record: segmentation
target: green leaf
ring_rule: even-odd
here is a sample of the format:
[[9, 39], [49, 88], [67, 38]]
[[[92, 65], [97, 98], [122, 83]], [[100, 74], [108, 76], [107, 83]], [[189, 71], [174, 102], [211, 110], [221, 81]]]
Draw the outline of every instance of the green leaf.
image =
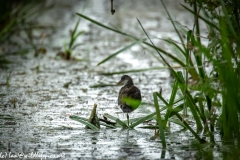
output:
[[124, 122], [117, 118], [109, 114], [105, 113], [104, 115], [105, 117], [115, 121], [116, 123], [120, 125], [124, 128], [128, 128], [128, 127]]
[[182, 74], [183, 73], [179, 71], [178, 73], [179, 77], [182, 80], [180, 81], [184, 83], [181, 84], [179, 84], [179, 86], [181, 90], [182, 94], [186, 94], [187, 102], [188, 105], [191, 111], [196, 122], [197, 128], [198, 131], [202, 130], [203, 127], [200, 120], [200, 116], [198, 115], [196, 109], [197, 111], [197, 107], [195, 102], [192, 96], [187, 88], [185, 88], [184, 84], [185, 84], [184, 79]]
[[[140, 21], [137, 19], [139, 24], [140, 24], [141, 27], [147, 37], [158, 54], [164, 62], [169, 68], [171, 72], [174, 76], [174, 77], [178, 79], [179, 83], [183, 83], [181, 81], [181, 79], [175, 71], [171, 66], [161, 54], [157, 48], [152, 41], [146, 31], [143, 27]], [[184, 67], [186, 66], [181, 62]]]
[[165, 115], [164, 124], [163, 122], [163, 127], [166, 128], [166, 125], [169, 117], [173, 109], [174, 102], [178, 88], [178, 81], [175, 79], [172, 91], [170, 98], [169, 104], [167, 105], [168, 107], [167, 111]]
[[107, 61], [108, 61], [119, 54], [129, 49], [135, 45], [140, 43], [143, 41], [140, 40], [138, 41], [136, 41], [125, 47], [114, 53], [103, 60], [97, 64], [98, 66], [106, 62]]
[[165, 39], [163, 38], [162, 40], [172, 45], [177, 48], [180, 52], [181, 53], [183, 54], [181, 56], [180, 54], [178, 55], [182, 57], [181, 58], [180, 57], [181, 61], [185, 61], [185, 57], [186, 55], [184, 51], [178, 44], [176, 44], [178, 43], [173, 40], [169, 38], [170, 39]]
[[130, 73], [141, 72], [155, 70], [165, 69], [169, 67], [151, 67], [153, 68], [140, 69], [132, 70], [128, 70], [116, 72], [111, 72], [105, 73], [107, 72], [101, 73], [100, 74], [102, 75], [109, 76], [117, 74], [123, 74]]
[[[212, 22], [208, 20], [200, 15], [198, 15], [198, 19], [199, 18], [209, 25], [213, 27], [218, 30], [220, 29]], [[181, 4], [184, 8], [193, 14], [194, 14], [196, 13], [184, 5]]]
[[174, 27], [175, 31], [178, 35], [178, 37], [181, 41], [182, 45], [184, 48], [185, 51], [186, 49], [186, 47], [185, 47], [183, 39], [176, 26], [173, 19], [172, 18], [165, 5], [162, 0], [161, 1], [162, 5], [164, 8], [171, 22], [173, 27]]
[[181, 126], [185, 128], [187, 127], [184, 125], [185, 124], [180, 121], [176, 119], [170, 118], [167, 120], [170, 122], [172, 122]]
[[157, 120], [159, 128], [160, 134], [160, 138], [162, 141], [163, 148], [166, 148], [166, 142], [164, 132], [164, 127], [162, 123], [162, 120], [159, 107], [157, 96], [157, 94], [156, 94], [157, 92], [154, 92], [153, 95], [155, 107], [156, 108]]
[[181, 122], [183, 122], [183, 123], [186, 127], [195, 137], [200, 143], [205, 143], [206, 141], [205, 140], [200, 138], [196, 132], [194, 132], [194, 131], [182, 117], [177, 113], [175, 115], [178, 117]]
[[[88, 17], [82, 14], [78, 13], [75, 13], [79, 16], [91, 22], [104, 28], [117, 33], [121, 34], [121, 35], [129, 37], [133, 39], [134, 40], [139, 41], [140, 39], [134, 36], [128, 34], [124, 32], [114, 29], [103, 24]], [[182, 66], [182, 67], [186, 67], [184, 63], [180, 60], [171, 54], [162, 49], [150, 44], [151, 43], [144, 42], [142, 42], [146, 45], [156, 50], [161, 52], [165, 55], [172, 59], [174, 61]]]
[[98, 130], [99, 130], [97, 127], [90, 123], [88, 121], [86, 118], [79, 117], [74, 115], [71, 115], [69, 118], [73, 120], [77, 121], [87, 126], [93, 130], [97, 131]]
[[100, 121], [100, 125], [102, 125], [109, 128], [116, 128], [116, 126], [111, 125], [101, 122]]
[[148, 115], [140, 119], [136, 122], [130, 125], [129, 128], [133, 128], [142, 123], [146, 121], [147, 120], [151, 119], [156, 113], [156, 112], [153, 113]]
[[90, 88], [96, 88], [105, 87], [114, 86], [118, 86], [115, 84], [108, 84], [100, 83], [102, 84], [91, 85]]
[[78, 37], [84, 33], [84, 31], [82, 31], [78, 32], [75, 36], [74, 34], [73, 41], [74, 43], [75, 41]]
[[78, 13], [76, 13], [77, 15], [91, 22], [100, 26], [104, 28], [115, 32], [121, 34], [132, 38], [136, 40], [139, 40], [137, 38], [128, 34], [123, 32], [109, 27], [105, 25], [90, 18], [82, 14]]

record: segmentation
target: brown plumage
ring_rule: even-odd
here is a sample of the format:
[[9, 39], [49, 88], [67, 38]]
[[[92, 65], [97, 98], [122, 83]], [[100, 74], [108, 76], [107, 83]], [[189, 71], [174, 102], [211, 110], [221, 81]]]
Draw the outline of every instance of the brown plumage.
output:
[[[142, 99], [141, 97], [141, 93], [139, 89], [135, 86], [134, 85], [131, 77], [127, 75], [123, 75], [121, 78], [121, 80], [117, 83], [118, 85], [123, 84], [125, 85], [120, 89], [118, 99], [118, 104], [124, 113], [127, 113], [127, 118], [129, 119], [128, 113], [129, 113], [136, 109], [140, 104]], [[129, 121], [128, 122], [129, 125]]]

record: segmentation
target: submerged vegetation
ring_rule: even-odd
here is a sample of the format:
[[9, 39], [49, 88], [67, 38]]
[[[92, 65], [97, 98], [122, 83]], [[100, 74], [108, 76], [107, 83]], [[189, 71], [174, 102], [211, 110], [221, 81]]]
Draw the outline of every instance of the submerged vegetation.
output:
[[[212, 3], [207, 1], [193, 0], [188, 2], [191, 6], [182, 5], [184, 9], [190, 12], [194, 18], [194, 23], [191, 29], [185, 28], [180, 24], [173, 20], [164, 3], [161, 1], [165, 9], [169, 19], [172, 24], [179, 39], [179, 43], [170, 38], [162, 40], [176, 48], [176, 51], [180, 53], [184, 60], [180, 59], [179, 54], [170, 53], [155, 45], [152, 41], [152, 36], [148, 34], [144, 27], [144, 23], [137, 19], [148, 40], [144, 38], [139, 38], [122, 31], [114, 29], [79, 13], [77, 15], [85, 19], [106, 29], [131, 38], [133, 43], [101, 61], [99, 65], [109, 60], [118, 54], [131, 47], [140, 43], [155, 50], [158, 55], [169, 69], [175, 80], [169, 102], [157, 92], [153, 93], [154, 101], [154, 105], [156, 108], [156, 113], [152, 113], [151, 116], [157, 115], [155, 118], [158, 123], [163, 147], [166, 147], [165, 139], [163, 130], [165, 129], [170, 117], [174, 116], [175, 122], [185, 127], [202, 143], [206, 141], [214, 142], [214, 132], [219, 130], [224, 140], [235, 142], [236, 139], [240, 146], [239, 114], [240, 110], [239, 106], [240, 92], [239, 93], [240, 85], [240, 70], [239, 66], [240, 46], [239, 34], [240, 36], [239, 2], [234, 0], [227, 1], [217, 0]], [[208, 33], [207, 37], [201, 36], [201, 32], [200, 20], [208, 27]], [[165, 59], [167, 58], [172, 60], [181, 66], [181, 70], [173, 68], [170, 63]], [[196, 128], [187, 123], [188, 115], [192, 116], [195, 122]], [[165, 104], [166, 113], [160, 113], [164, 109], [159, 107], [158, 102]], [[179, 99], [176, 99], [177, 92], [183, 96]], [[204, 45], [202, 42], [203, 37], [208, 44]], [[190, 78], [194, 81], [195, 85], [189, 83]], [[199, 136], [200, 131], [205, 135]], [[206, 68], [211, 66], [210, 71]], [[120, 120], [116, 119], [116, 122]]]

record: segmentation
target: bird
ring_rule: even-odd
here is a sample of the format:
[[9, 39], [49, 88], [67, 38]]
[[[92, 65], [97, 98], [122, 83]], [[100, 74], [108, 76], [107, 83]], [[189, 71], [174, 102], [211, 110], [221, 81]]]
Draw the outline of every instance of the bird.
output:
[[120, 89], [118, 97], [118, 104], [124, 113], [127, 113], [128, 127], [129, 125], [129, 117], [128, 113], [129, 113], [133, 111], [138, 108], [141, 103], [142, 99], [141, 95], [141, 91], [135, 86], [134, 85], [133, 81], [131, 77], [127, 75], [123, 75], [121, 78], [121, 80], [116, 84], [119, 85], [125, 85]]

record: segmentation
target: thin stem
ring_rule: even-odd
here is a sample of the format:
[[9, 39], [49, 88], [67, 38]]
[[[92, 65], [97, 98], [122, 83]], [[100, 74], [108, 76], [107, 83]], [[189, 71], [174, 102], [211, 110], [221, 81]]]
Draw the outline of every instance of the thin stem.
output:
[[111, 0], [111, 10], [112, 16], [115, 12], [115, 10], [113, 8], [113, 0]]
[[127, 114], [128, 126], [129, 128], [129, 116], [127, 112]]

